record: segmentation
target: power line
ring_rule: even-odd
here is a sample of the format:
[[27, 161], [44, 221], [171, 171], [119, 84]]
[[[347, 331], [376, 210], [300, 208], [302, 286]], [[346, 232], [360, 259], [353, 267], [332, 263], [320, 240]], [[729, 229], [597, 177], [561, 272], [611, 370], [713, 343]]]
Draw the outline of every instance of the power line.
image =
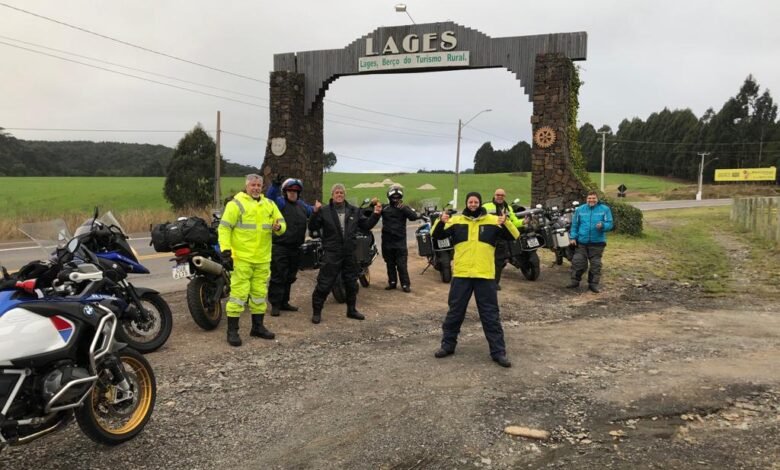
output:
[[87, 129], [65, 128], [26, 128], [22, 127], [18, 128], [10, 127], [4, 127], [3, 130], [18, 131], [41, 131], [76, 132], [106, 132], [129, 133], [183, 133], [190, 132], [187, 130], [170, 130], [148, 129]]
[[158, 73], [138, 68], [128, 66], [72, 52], [46, 46], [0, 35], [0, 38], [31, 46], [66, 54], [85, 59], [143, 73], [159, 77], [208, 88], [235, 94], [268, 102], [267, 98], [222, 88], [210, 85], [183, 79], [173, 76]]
[[339, 158], [344, 158], [348, 159], [380, 164], [397, 168], [402, 168], [414, 170], [419, 170], [419, 168], [416, 168], [399, 165], [397, 163], [393, 163], [364, 158], [348, 156], [344, 154], [335, 152], [333, 153]]
[[429, 123], [433, 124], [450, 125], [455, 125], [455, 122], [450, 122], [429, 120], [414, 118], [409, 117], [390, 113], [382, 112], [345, 103], [336, 101], [329, 99], [323, 99], [323, 101], [343, 106], [350, 108], [372, 113], [403, 119], [419, 122]]
[[[608, 142], [621, 143], [635, 143], [640, 144], [663, 145], [694, 145], [699, 147], [704, 146], [717, 146], [740, 145], [758, 145], [762, 143], [762, 141], [752, 142], [734, 142], [736, 143], [720, 142], [711, 143], [703, 142], [670, 142], [629, 140], [611, 138]], [[763, 141], [763, 144], [780, 143], [780, 141]]]
[[477, 131], [487, 135], [501, 139], [506, 141], [515, 143], [519, 142], [518, 140], [514, 139], [510, 139], [479, 129], [469, 125], [468, 129]]
[[139, 76], [122, 72], [99, 66], [82, 62], [48, 53], [0, 41], [0, 44], [59, 59], [65, 61], [70, 62], [120, 75], [145, 81], [173, 88], [212, 97], [256, 107], [269, 109], [269, 106], [265, 106], [215, 94], [167, 83]]
[[112, 41], [148, 52], [172, 59], [193, 65], [245, 79], [257, 82], [268, 84], [269, 82], [204, 64], [186, 59], [138, 45], [96, 32], [39, 14], [13, 6], [0, 1], [1, 6], [58, 24], [70, 28]]
[[[354, 127], [367, 129], [390, 133], [422, 137], [427, 137], [444, 138], [451, 139], [451, 136], [438, 135], [432, 134], [416, 133], [391, 130], [367, 126], [358, 125], [358, 124], [347, 123], [330, 119], [325, 119], [326, 122]], [[479, 142], [473, 139], [463, 138], [463, 140], [467, 140], [479, 143]]]

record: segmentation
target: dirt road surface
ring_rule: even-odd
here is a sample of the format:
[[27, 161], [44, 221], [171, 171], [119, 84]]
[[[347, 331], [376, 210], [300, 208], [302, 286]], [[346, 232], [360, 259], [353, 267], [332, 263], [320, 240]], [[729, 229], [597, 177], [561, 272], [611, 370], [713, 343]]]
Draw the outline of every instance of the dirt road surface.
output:
[[[364, 322], [346, 319], [344, 306], [328, 300], [321, 325], [310, 323], [310, 294], [316, 272], [301, 273], [294, 289], [294, 301], [303, 311], [266, 319], [278, 337], [274, 342], [249, 337], [249, 316], [242, 318], [243, 348], [230, 348], [225, 341], [224, 323], [214, 332], [201, 331], [188, 316], [183, 294], [167, 295], [175, 316], [174, 334], [159, 352], [148, 355], [157, 376], [158, 394], [155, 414], [143, 433], [131, 442], [110, 450], [90, 442], [74, 423], [64, 431], [0, 454], [1, 469], [214, 469], [334, 468], [427, 469], [476, 468], [780, 468], [780, 318], [777, 298], [755, 298], [747, 288], [734, 295], [711, 297], [686, 284], [665, 280], [637, 282], [612, 276], [606, 264], [604, 291], [599, 295], [565, 289], [567, 266], [552, 267], [547, 253], [540, 280], [529, 283], [511, 266], [506, 270], [499, 295], [512, 369], [502, 369], [492, 362], [472, 303], [455, 356], [434, 359], [440, 336], [440, 323], [446, 311], [447, 287], [432, 269], [421, 276], [423, 261], [412, 252], [413, 293], [384, 290], [384, 266], [380, 258], [372, 268], [373, 284], [360, 292], [358, 308], [368, 317]], [[504, 434], [509, 424], [550, 431], [550, 439], [540, 441]]]

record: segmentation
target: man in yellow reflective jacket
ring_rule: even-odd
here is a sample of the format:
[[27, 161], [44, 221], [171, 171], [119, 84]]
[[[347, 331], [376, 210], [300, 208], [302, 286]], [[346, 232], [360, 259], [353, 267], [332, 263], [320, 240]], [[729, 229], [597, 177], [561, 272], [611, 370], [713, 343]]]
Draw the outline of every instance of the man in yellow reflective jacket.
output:
[[232, 271], [230, 296], [227, 303], [226, 312], [228, 322], [227, 341], [231, 346], [240, 346], [242, 342], [238, 333], [240, 316], [248, 302], [252, 320], [251, 336], [267, 339], [272, 339], [276, 336], [262, 324], [267, 306], [266, 298], [270, 269], [272, 246], [272, 234], [282, 235], [287, 229], [283, 216], [274, 202], [264, 197], [262, 193], [263, 178], [255, 173], [246, 176], [246, 188], [227, 203], [218, 230], [220, 247], [222, 251], [223, 264]]
[[440, 349], [435, 352], [435, 357], [442, 358], [454, 353], [460, 329], [465, 317], [466, 309], [473, 293], [475, 298], [481, 323], [488, 343], [492, 359], [503, 367], [510, 367], [511, 363], [507, 357], [503, 331], [500, 321], [495, 275], [494, 251], [497, 241], [501, 239], [508, 240], [518, 239], [519, 233], [517, 229], [508, 219], [505, 214], [497, 215], [487, 214], [479, 193], [472, 192], [466, 195], [466, 207], [461, 215], [451, 216], [445, 212], [440, 217], [441, 223], [435, 227], [431, 237], [438, 239], [451, 237], [454, 247], [453, 275], [448, 299], [449, 309], [442, 326], [443, 335]]
[[[505, 214], [510, 223], [519, 229], [523, 226], [523, 220], [517, 218], [511, 206], [506, 201], [506, 193], [504, 189], [500, 188], [495, 190], [493, 200], [482, 205], [489, 214], [498, 215]], [[507, 263], [510, 256], [510, 250], [509, 243], [504, 240], [499, 240], [496, 245], [495, 256], [495, 278], [497, 290], [501, 290], [500, 282], [502, 272]]]

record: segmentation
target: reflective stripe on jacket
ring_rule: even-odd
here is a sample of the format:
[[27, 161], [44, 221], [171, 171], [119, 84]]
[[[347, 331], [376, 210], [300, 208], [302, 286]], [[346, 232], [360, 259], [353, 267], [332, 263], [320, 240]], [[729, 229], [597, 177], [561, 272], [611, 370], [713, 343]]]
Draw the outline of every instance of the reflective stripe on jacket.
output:
[[457, 215], [452, 216], [444, 226], [437, 224], [434, 229], [432, 236], [437, 239], [441, 239], [451, 236], [454, 246], [453, 277], [472, 278], [495, 279], [495, 264], [494, 259], [496, 242], [501, 238], [509, 240], [517, 239], [519, 235], [518, 229], [507, 219], [503, 226], [498, 226], [498, 216], [487, 214], [482, 207], [481, 214], [476, 217]]
[[[522, 219], [518, 219], [510, 205], [505, 202], [503, 204], [507, 218], [517, 229], [523, 226], [524, 220]], [[494, 201], [483, 204], [483, 206], [488, 214], [500, 215]]]
[[[580, 244], [606, 244], [606, 232], [613, 230], [613, 217], [610, 208], [599, 201], [595, 206], [591, 207], [586, 204], [577, 208], [574, 213], [570, 233], [570, 238]], [[596, 229], [597, 222], [601, 222], [603, 226], [601, 230]]]
[[[221, 251], [232, 250], [233, 259], [239, 259], [254, 263], [263, 263], [271, 261], [271, 251], [272, 233], [280, 235], [286, 231], [286, 224], [282, 215], [275, 203], [269, 199], [261, 196], [259, 200], [255, 200], [245, 192], [240, 192], [226, 205], [218, 231]], [[272, 232], [273, 224], [278, 220], [281, 228], [276, 232]]]

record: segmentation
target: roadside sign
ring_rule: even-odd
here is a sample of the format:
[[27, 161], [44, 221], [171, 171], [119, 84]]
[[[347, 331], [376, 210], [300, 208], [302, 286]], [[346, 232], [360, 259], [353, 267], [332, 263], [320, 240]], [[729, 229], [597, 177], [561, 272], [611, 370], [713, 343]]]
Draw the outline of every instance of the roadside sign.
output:
[[776, 181], [776, 167], [770, 167], [768, 168], [751, 168], [729, 169], [716, 169], [714, 179], [716, 181]]

